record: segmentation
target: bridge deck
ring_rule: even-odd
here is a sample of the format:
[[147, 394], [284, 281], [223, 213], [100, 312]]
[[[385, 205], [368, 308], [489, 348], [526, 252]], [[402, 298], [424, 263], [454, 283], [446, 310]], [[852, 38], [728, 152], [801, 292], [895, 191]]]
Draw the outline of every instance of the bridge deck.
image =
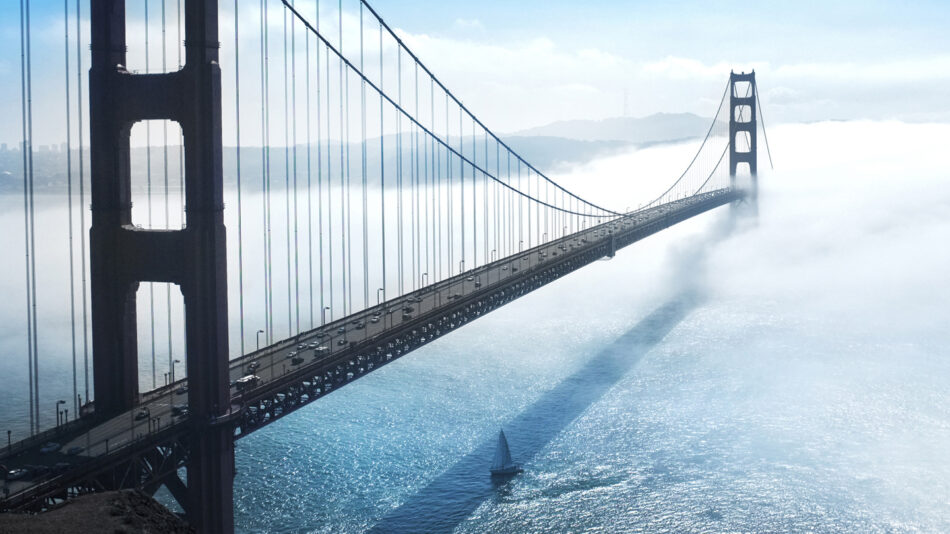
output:
[[[292, 338], [231, 360], [232, 402], [228, 416], [218, 422], [235, 426], [235, 440], [245, 435], [512, 300], [626, 246], [684, 220], [743, 197], [742, 191], [721, 189], [636, 212], [510, 256], [335, 321]], [[21, 480], [6, 481], [0, 510], [34, 508], [71, 494], [105, 488], [111, 485], [142, 487], [153, 491], [188, 460], [176, 453], [175, 442], [187, 438], [189, 418], [172, 414], [176, 406], [187, 406], [187, 379], [142, 395], [142, 402], [136, 409], [105, 420], [91, 416], [53, 434], [19, 443], [0, 453], [0, 461], [9, 469], [32, 466]], [[257, 385], [240, 390], [233, 381], [252, 373], [261, 379]], [[39, 449], [46, 440], [62, 444], [60, 451], [43, 454]], [[115, 478], [118, 468], [127, 471], [120, 482]], [[295, 364], [290, 355], [296, 351], [303, 361]], [[75, 446], [83, 448], [78, 454], [67, 454]], [[167, 485], [175, 494], [176, 484]], [[252, 372], [252, 362], [260, 366]]]

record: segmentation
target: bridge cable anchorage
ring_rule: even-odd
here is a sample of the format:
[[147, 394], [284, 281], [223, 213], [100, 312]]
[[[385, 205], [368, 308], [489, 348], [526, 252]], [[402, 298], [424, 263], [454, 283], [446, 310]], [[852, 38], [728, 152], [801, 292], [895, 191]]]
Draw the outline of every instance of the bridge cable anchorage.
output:
[[762, 123], [763, 134], [766, 145], [770, 166], [771, 169], [774, 170], [774, 166], [772, 160], [766, 129], [761, 103], [759, 99], [759, 92], [756, 88], [755, 94], [757, 106], [759, 114], [759, 118]]
[[[366, 82], [367, 86], [378, 93], [393, 107], [399, 112], [399, 117], [404, 117], [426, 134], [432, 137], [453, 157], [460, 158], [464, 164], [479, 172], [485, 172], [494, 180], [500, 183], [504, 183], [499, 178], [488, 172], [482, 167], [473, 163], [470, 159], [437, 135], [429, 128], [423, 125], [394, 99], [382, 91], [378, 85], [371, 80], [362, 72], [320, 33], [315, 28], [305, 17], [290, 4], [289, 0], [281, 0], [283, 5], [323, 42], [325, 46], [339, 58], [342, 70], [343, 64]], [[576, 213], [585, 217], [598, 218], [612, 217], [624, 215], [622, 213], [599, 207], [577, 196], [583, 202], [602, 212], [598, 214], [592, 214]], [[513, 186], [508, 186], [514, 193], [548, 208], [557, 210], [566, 213], [574, 213], [569, 210], [549, 204], [537, 198], [531, 197]], [[518, 160], [523, 163], [534, 172], [539, 172], [533, 167], [526, 163], [516, 153], [512, 152]], [[548, 180], [554, 186], [560, 188], [555, 182]], [[566, 194], [574, 196], [571, 192], [565, 189]], [[450, 94], [446, 93], [447, 99], [452, 98]]]

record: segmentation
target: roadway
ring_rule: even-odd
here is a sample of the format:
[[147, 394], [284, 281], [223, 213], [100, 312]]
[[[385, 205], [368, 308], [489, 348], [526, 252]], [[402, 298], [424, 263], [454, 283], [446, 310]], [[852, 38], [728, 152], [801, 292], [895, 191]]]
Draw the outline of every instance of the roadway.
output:
[[[729, 190], [718, 190], [635, 212], [517, 253], [344, 317], [299, 335], [232, 360], [229, 375], [232, 391], [232, 411], [243, 410], [247, 399], [258, 398], [269, 393], [280, 379], [289, 375], [319, 375], [332, 365], [357, 357], [353, 346], [367, 346], [375, 340], [392, 336], [405, 323], [438, 313], [460, 301], [483, 294], [488, 296], [499, 287], [536, 270], [547, 262], [602, 246], [624, 230], [648, 226], [717, 194], [735, 201], [739, 193]], [[37, 443], [20, 452], [0, 457], [0, 462], [9, 470], [24, 468], [29, 472], [18, 480], [4, 480], [4, 495], [14, 496], [31, 490], [34, 486], [80, 467], [91, 460], [117, 453], [162, 431], [187, 431], [187, 377], [157, 390], [143, 394], [141, 404], [135, 409], [90, 426], [74, 429], [50, 440], [61, 446], [56, 452], [39, 453], [43, 443]], [[248, 375], [256, 376], [257, 384], [240, 390], [236, 381]]]

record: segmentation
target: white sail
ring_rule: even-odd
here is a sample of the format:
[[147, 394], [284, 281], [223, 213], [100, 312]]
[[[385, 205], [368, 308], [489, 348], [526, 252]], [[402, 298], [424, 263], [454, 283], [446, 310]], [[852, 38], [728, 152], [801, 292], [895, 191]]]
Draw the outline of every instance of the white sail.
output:
[[491, 468], [493, 470], [499, 470], [507, 468], [513, 465], [513, 461], [510, 452], [508, 444], [502, 429], [499, 434], [499, 440], [495, 452]]

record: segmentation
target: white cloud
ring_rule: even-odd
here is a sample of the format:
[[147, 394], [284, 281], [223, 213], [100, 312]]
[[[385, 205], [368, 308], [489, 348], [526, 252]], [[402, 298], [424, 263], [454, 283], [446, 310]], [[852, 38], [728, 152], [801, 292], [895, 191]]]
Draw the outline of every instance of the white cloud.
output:
[[471, 19], [457, 18], [453, 24], [453, 27], [458, 30], [475, 30], [482, 31], [485, 29], [480, 20], [476, 19]]

